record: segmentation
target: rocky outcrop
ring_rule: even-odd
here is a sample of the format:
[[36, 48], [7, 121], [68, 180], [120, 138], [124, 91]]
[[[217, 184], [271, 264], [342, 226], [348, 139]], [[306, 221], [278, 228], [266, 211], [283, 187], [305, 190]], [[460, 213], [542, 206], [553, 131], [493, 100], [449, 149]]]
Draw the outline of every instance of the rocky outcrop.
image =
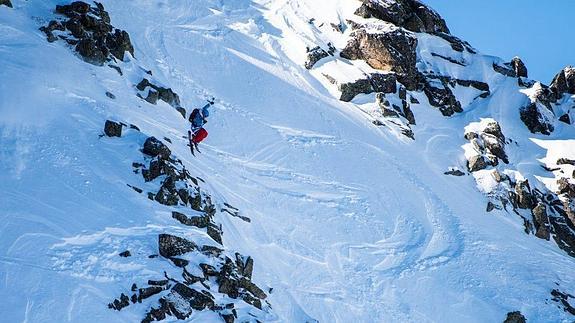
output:
[[389, 31], [373, 32], [371, 29], [369, 32], [362, 28], [353, 32], [345, 48], [341, 51], [340, 56], [347, 59], [354, 60], [360, 59], [366, 61], [368, 65], [376, 69], [388, 72], [395, 72], [400, 83], [404, 84], [409, 90], [416, 89], [419, 81], [419, 73], [416, 67], [416, 55], [417, 39], [408, 33], [400, 29]]
[[95, 65], [102, 65], [107, 61], [118, 59], [124, 61], [126, 51], [134, 56], [134, 49], [131, 43], [129, 35], [126, 31], [114, 28], [110, 23], [110, 18], [108, 13], [104, 9], [103, 4], [95, 2], [96, 6], [93, 7], [86, 3], [81, 1], [77, 1], [67, 5], [57, 5], [55, 12], [69, 19], [57, 20], [52, 20], [48, 25], [40, 28], [46, 35], [49, 42], [57, 41], [59, 38], [64, 40], [69, 44], [75, 46], [75, 50], [85, 61]]
[[558, 100], [566, 93], [571, 94], [575, 94], [575, 68], [569, 66], [564, 69], [555, 76], [550, 86], [550, 90], [551, 89], [555, 95]]
[[369, 79], [360, 79], [353, 82], [338, 84], [338, 88], [341, 92], [340, 100], [345, 102], [349, 102], [356, 96], [361, 93], [366, 94], [373, 93], [374, 91], [370, 82]]
[[526, 318], [518, 311], [514, 311], [516, 312], [508, 312], [506, 318], [503, 323], [526, 323]]
[[0, 0], [0, 6], [4, 5], [5, 6], [10, 7], [8, 8], [13, 8], [13, 6], [10, 0]]
[[471, 148], [477, 153], [468, 159], [468, 169], [473, 172], [487, 168], [489, 166], [497, 166], [500, 160], [505, 163], [509, 163], [507, 155], [505, 151], [506, 139], [498, 122], [492, 119], [488, 120], [485, 119], [478, 123], [473, 123], [469, 125], [470, 129], [466, 129], [464, 136], [470, 143]]
[[546, 207], [544, 203], [538, 203], [536, 207], [532, 209], [533, 219], [534, 223], [536, 232], [535, 234], [538, 238], [548, 240], [550, 239], [550, 229], [548, 217]]
[[533, 85], [533, 93], [530, 97], [530, 103], [519, 109], [520, 114], [520, 118], [527, 127], [532, 133], [540, 133], [546, 135], [550, 135], [554, 130], [554, 117], [555, 117], [552, 106], [556, 101], [556, 95], [547, 87], [538, 82]]
[[415, 32], [438, 33], [449, 33], [449, 30], [443, 18], [436, 12], [421, 2], [414, 0], [380, 1], [378, 0], [363, 0], [361, 7], [356, 10], [355, 14], [365, 18], [375, 18], [392, 23], [396, 25]]
[[121, 137], [122, 133], [122, 124], [114, 121], [106, 120], [104, 130], [105, 135], [109, 137]]
[[553, 289], [551, 292], [552, 300], [555, 302], [559, 303], [563, 309], [565, 311], [571, 314], [571, 315], [575, 315], [575, 307], [570, 303], [575, 300], [575, 296], [572, 295], [561, 291], [557, 289]]
[[453, 93], [450, 87], [449, 83], [442, 79], [426, 78], [424, 82], [423, 90], [428, 99], [429, 103], [433, 106], [439, 108], [440, 112], [445, 116], [451, 116], [455, 113], [459, 113], [463, 111], [461, 104], [457, 99]]
[[305, 68], [309, 70], [310, 69], [312, 69], [315, 64], [322, 59], [333, 55], [336, 49], [335, 48], [331, 43], [328, 43], [328, 49], [327, 51], [323, 49], [319, 46], [317, 46], [311, 49], [308, 46], [307, 51], [307, 58], [305, 64]]
[[182, 109], [179, 95], [170, 88], [166, 88], [152, 83], [147, 78], [143, 78], [136, 86], [137, 90], [141, 92], [136, 95], [151, 104], [157, 104], [158, 100], [161, 100], [175, 108], [185, 119], [186, 115], [186, 111], [183, 107]]
[[526, 67], [522, 60], [518, 57], [514, 57], [511, 62], [504, 63], [503, 66], [493, 62], [493, 68], [496, 72], [509, 77], [528, 77], [528, 72]]

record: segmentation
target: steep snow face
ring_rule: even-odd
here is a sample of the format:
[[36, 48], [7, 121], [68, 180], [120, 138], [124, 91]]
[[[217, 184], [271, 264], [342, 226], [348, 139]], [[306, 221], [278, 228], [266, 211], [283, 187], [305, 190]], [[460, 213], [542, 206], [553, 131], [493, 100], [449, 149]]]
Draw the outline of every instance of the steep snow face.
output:
[[[254, 282], [270, 291], [268, 300], [274, 309], [259, 319], [282, 322], [408, 322], [470, 322], [503, 321], [507, 312], [519, 310], [531, 321], [570, 321], [569, 314], [548, 301], [552, 288], [574, 292], [573, 259], [552, 243], [523, 233], [524, 220], [504, 210], [484, 211], [489, 198], [476, 189], [476, 176], [453, 177], [443, 175], [450, 168], [467, 169], [465, 127], [488, 117], [497, 121], [506, 138], [513, 140], [506, 148], [510, 163], [502, 172], [530, 179], [531, 185], [544, 190], [547, 186], [536, 178], [550, 176], [536, 159], [573, 154], [561, 141], [575, 136], [572, 126], [558, 123], [550, 137], [531, 133], [519, 118], [519, 109], [531, 102], [515, 79], [494, 71], [493, 65], [504, 65], [501, 59], [476, 53], [472, 50], [455, 51], [447, 40], [435, 35], [417, 33], [417, 70], [457, 79], [482, 81], [489, 86], [489, 97], [473, 86], [449, 85], [463, 111], [446, 118], [421, 90], [407, 91], [416, 124], [408, 124], [406, 116], [384, 116], [374, 93], [359, 94], [350, 102], [341, 102], [338, 84], [355, 81], [378, 71], [361, 60], [348, 60], [338, 57], [353, 33], [349, 20], [381, 30], [396, 30], [392, 24], [353, 15], [362, 2], [353, 0], [238, 0], [164, 1], [137, 0], [131, 1], [102, 1], [116, 26], [130, 33], [136, 56], [119, 65], [125, 73], [85, 63], [62, 42], [48, 43], [38, 28], [53, 18], [53, 8], [60, 1], [14, 2], [14, 10], [0, 6], [0, 59], [4, 62], [0, 75], [0, 196], [2, 231], [0, 238], [1, 311], [8, 322], [130, 322], [141, 319], [158, 298], [152, 298], [118, 312], [108, 309], [106, 305], [132, 285], [159, 277], [170, 263], [165, 259], [149, 260], [147, 255], [157, 253], [157, 234], [196, 235], [196, 231], [176, 225], [168, 209], [138, 194], [125, 184], [151, 189], [130, 165], [143, 157], [139, 151], [145, 138], [135, 130], [118, 139], [100, 138], [106, 118], [137, 125], [144, 134], [171, 139], [170, 149], [193, 175], [205, 180], [205, 187], [221, 207], [226, 200], [252, 219], [250, 225], [222, 212], [223, 243], [255, 259]], [[216, 99], [207, 128], [210, 134], [197, 157], [190, 156], [185, 137], [189, 125], [174, 108], [166, 104], [151, 105], [137, 97], [135, 86], [144, 75], [149, 68], [157, 81], [175, 90], [188, 112], [213, 95]], [[337, 50], [308, 70], [304, 67], [308, 49], [317, 46], [329, 51], [328, 42]], [[197, 311], [189, 320], [197, 322], [222, 321], [216, 314]], [[403, 102], [396, 94], [386, 97], [390, 108]], [[116, 254], [129, 248], [135, 256], [123, 259]], [[555, 109], [565, 109], [572, 98], [565, 97]], [[414, 141], [405, 136], [407, 128], [413, 132]], [[107, 91], [116, 95], [114, 101], [105, 95]]]

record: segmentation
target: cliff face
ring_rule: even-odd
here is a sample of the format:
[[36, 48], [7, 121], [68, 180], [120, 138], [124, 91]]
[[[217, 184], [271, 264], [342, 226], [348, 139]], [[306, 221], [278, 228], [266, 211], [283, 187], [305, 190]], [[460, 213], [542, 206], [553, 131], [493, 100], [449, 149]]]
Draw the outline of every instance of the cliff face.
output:
[[[528, 69], [519, 58], [505, 60], [485, 54], [449, 31], [448, 24], [437, 12], [417, 0], [292, 0], [104, 1], [100, 3], [45, 1], [38, 3], [16, 1], [0, 3], [0, 178], [1, 231], [0, 276], [2, 283], [0, 309], [7, 321], [50, 322], [116, 322], [180, 320], [203, 322], [456, 322], [572, 320], [575, 281], [570, 273], [575, 255], [575, 152], [573, 120], [575, 72], [568, 66], [547, 86], [528, 77]], [[190, 112], [215, 98], [206, 127], [210, 135], [191, 156], [187, 136]]]

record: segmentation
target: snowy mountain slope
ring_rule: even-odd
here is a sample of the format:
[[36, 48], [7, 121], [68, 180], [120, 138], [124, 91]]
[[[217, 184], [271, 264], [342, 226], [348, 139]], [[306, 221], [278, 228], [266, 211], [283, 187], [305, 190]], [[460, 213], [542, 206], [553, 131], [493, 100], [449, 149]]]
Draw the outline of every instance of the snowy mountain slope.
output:
[[[466, 171], [464, 128], [487, 117], [498, 121], [504, 134], [515, 142], [506, 146], [510, 169], [530, 178], [530, 184], [545, 187], [533, 178], [550, 176], [536, 159], [546, 157], [546, 143], [573, 137], [572, 127], [557, 123], [551, 136], [533, 135], [519, 119], [519, 109], [529, 101], [515, 79], [494, 72], [492, 63], [503, 64], [499, 58], [453, 51], [444, 39], [418, 32], [418, 68], [466, 80], [477, 80], [489, 84], [489, 98], [473, 100], [481, 92], [457, 85], [454, 89], [464, 111], [446, 119], [420, 91], [409, 91], [420, 103], [411, 105], [417, 124], [411, 126], [415, 140], [403, 136], [396, 120], [381, 116], [373, 94], [360, 94], [350, 103], [339, 101], [339, 90], [321, 75], [327, 72], [341, 83], [377, 71], [361, 60], [349, 61], [335, 56], [319, 61], [310, 72], [304, 67], [306, 47], [334, 45], [340, 52], [348, 42], [351, 30], [339, 34], [329, 23], [363, 20], [353, 14], [360, 1], [161, 1], [103, 2], [116, 26], [130, 32], [136, 58], [120, 65], [125, 74], [85, 63], [60, 41], [49, 44], [38, 28], [54, 17], [55, 0], [34, 4], [14, 1], [13, 11], [1, 6], [1, 53], [3, 61], [1, 94], [2, 224], [1, 246], [2, 310], [8, 321], [105, 322], [141, 320], [156, 299], [113, 312], [106, 305], [136, 282], [155, 278], [172, 265], [167, 260], [146, 260], [148, 254], [157, 253], [157, 235], [163, 232], [184, 235], [197, 234], [172, 220], [169, 209], [138, 195], [126, 183], [151, 191], [154, 186], [132, 172], [132, 162], [141, 161], [145, 135], [171, 139], [170, 148], [192, 174], [205, 180], [204, 186], [220, 204], [227, 201], [253, 220], [249, 224], [221, 213], [224, 245], [255, 258], [254, 280], [259, 286], [274, 288], [268, 299], [273, 308], [266, 321], [301, 322], [316, 320], [321, 322], [460, 321], [502, 321], [508, 311], [520, 310], [531, 321], [567, 321], [573, 318], [550, 301], [552, 288], [573, 292], [575, 285], [570, 273], [573, 260], [553, 243], [523, 233], [523, 220], [509, 211], [484, 212], [488, 200], [476, 187], [475, 176], [453, 177], [442, 174], [452, 166]], [[210, 134], [197, 158], [191, 156], [183, 138], [189, 124], [168, 104], [151, 105], [137, 97], [134, 86], [144, 75], [144, 69], [151, 69], [154, 79], [177, 92], [188, 112], [212, 95], [218, 99], [207, 127]], [[142, 132], [128, 131], [120, 138], [99, 138], [106, 118], [137, 125]], [[190, 321], [222, 320], [206, 311], [191, 317]], [[465, 61], [466, 67], [432, 56], [431, 52]], [[122, 258], [116, 255], [128, 248], [137, 256]], [[117, 96], [114, 101], [104, 95], [107, 90]], [[570, 150], [554, 155], [569, 158]], [[377, 119], [386, 126], [373, 125]]]

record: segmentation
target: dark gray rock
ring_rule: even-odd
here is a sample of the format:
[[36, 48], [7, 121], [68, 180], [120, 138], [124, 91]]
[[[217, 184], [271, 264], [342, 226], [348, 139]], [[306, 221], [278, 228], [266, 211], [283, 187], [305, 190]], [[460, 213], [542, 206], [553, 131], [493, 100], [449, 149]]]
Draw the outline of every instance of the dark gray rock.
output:
[[141, 303], [143, 299], [146, 299], [163, 291], [165, 289], [164, 288], [157, 286], [152, 286], [145, 288], [141, 288], [138, 290], [139, 294], [137, 298], [137, 302]]
[[528, 77], [528, 72], [527, 68], [523, 62], [519, 57], [514, 57], [510, 63], [511, 66], [514, 71], [516, 76], [519, 77]]
[[550, 238], [550, 230], [547, 212], [546, 207], [543, 203], [539, 203], [532, 211], [536, 231], [535, 235], [539, 238], [547, 240], [551, 239]]
[[177, 212], [173, 211], [175, 212], [172, 212], [172, 217], [177, 220], [181, 223], [188, 226], [194, 226], [200, 228], [206, 228], [210, 222], [209, 218], [206, 216], [195, 216], [189, 217], [181, 213]]
[[82, 57], [86, 62], [96, 65], [102, 65], [106, 62], [107, 54], [96, 42], [95, 40], [88, 38], [79, 41], [75, 48], [76, 50]]
[[105, 123], [104, 132], [106, 136], [111, 137], [121, 137], [122, 133], [122, 125], [123, 124], [108, 120]]
[[569, 66], [564, 69], [555, 76], [550, 86], [551, 91], [555, 94], [556, 98], [560, 98], [566, 93], [571, 94], [575, 94], [575, 68]]
[[121, 257], [130, 257], [131, 255], [130, 251], [128, 250], [122, 252], [118, 255]]
[[374, 73], [369, 76], [370, 82], [374, 91], [384, 93], [395, 93], [397, 90], [397, 76], [393, 73], [386, 74], [378, 73]]
[[419, 1], [413, 0], [398, 0], [388, 4], [375, 0], [364, 0], [360, 8], [356, 10], [355, 14], [365, 18], [375, 18], [386, 21], [415, 32], [439, 33], [440, 32], [449, 33], [449, 30], [444, 20], [433, 10]]
[[514, 311], [516, 312], [511, 312], [507, 313], [507, 316], [504, 322], [505, 323], [526, 323], [526, 318], [518, 311]]
[[129, 35], [126, 31], [115, 29], [114, 33], [108, 34], [106, 38], [106, 45], [110, 53], [117, 58], [122, 61], [124, 61], [126, 51], [130, 53], [134, 57], [134, 49], [130, 39]]
[[200, 311], [209, 308], [213, 307], [215, 305], [214, 300], [212, 295], [207, 292], [200, 292], [185, 285], [178, 282], [171, 290], [172, 294], [177, 295], [187, 303], [186, 305], [192, 309]]
[[562, 122], [570, 125], [571, 123], [571, 119], [568, 113], [566, 113], [562, 115], [558, 120]]
[[119, 311], [124, 308], [130, 305], [130, 298], [126, 295], [122, 293], [119, 299], [115, 299], [112, 303], [108, 304], [108, 307]]
[[13, 6], [10, 0], [0, 0], [0, 6], [2, 5], [6, 6], [10, 8], [13, 8]]
[[318, 46], [311, 49], [308, 48], [307, 55], [307, 59], [305, 63], [305, 68], [309, 70], [310, 69], [319, 61], [322, 59], [330, 56], [327, 51], [324, 50]]
[[105, 94], [108, 98], [113, 99], [117, 98], [116, 97], [115, 95], [110, 92], [106, 91]]
[[558, 164], [556, 165], [571, 165], [575, 166], [575, 160], [566, 158], [559, 158], [556, 163]]
[[445, 116], [451, 116], [455, 113], [459, 113], [463, 111], [461, 104], [457, 99], [448, 85], [448, 83], [444, 81], [441, 82], [437, 80], [427, 80], [424, 82], [424, 86], [423, 90], [428, 99], [430, 104], [435, 107], [439, 108], [440, 112]]
[[531, 189], [528, 180], [518, 181], [515, 186], [516, 202], [517, 207], [521, 209], [532, 209], [536, 206], [537, 200], [531, 191]]
[[550, 135], [554, 130], [554, 126], [546, 121], [545, 120], [540, 112], [536, 102], [534, 102], [520, 109], [520, 118], [522, 121], [532, 133], [540, 133], [546, 135]]
[[444, 172], [445, 175], [460, 176], [464, 176], [465, 174], [464, 172], [458, 169], [454, 169]]
[[170, 258], [184, 254], [198, 249], [197, 245], [191, 241], [183, 238], [168, 234], [159, 234], [159, 251], [160, 255], [166, 258]]
[[149, 137], [145, 142], [143, 148], [143, 153], [152, 157], [157, 157], [157, 156], [161, 159], [167, 160], [171, 154], [171, 150], [164, 144], [160, 141], [154, 137]]
[[359, 94], [363, 93], [366, 94], [373, 93], [373, 89], [371, 83], [368, 79], [360, 79], [353, 82], [347, 83], [343, 83], [339, 85], [339, 90], [341, 91], [341, 95], [340, 100], [345, 102], [349, 102]]
[[474, 172], [480, 170], [485, 169], [488, 165], [484, 157], [480, 155], [478, 155], [471, 157], [468, 161], [468, 167], [469, 171]]

